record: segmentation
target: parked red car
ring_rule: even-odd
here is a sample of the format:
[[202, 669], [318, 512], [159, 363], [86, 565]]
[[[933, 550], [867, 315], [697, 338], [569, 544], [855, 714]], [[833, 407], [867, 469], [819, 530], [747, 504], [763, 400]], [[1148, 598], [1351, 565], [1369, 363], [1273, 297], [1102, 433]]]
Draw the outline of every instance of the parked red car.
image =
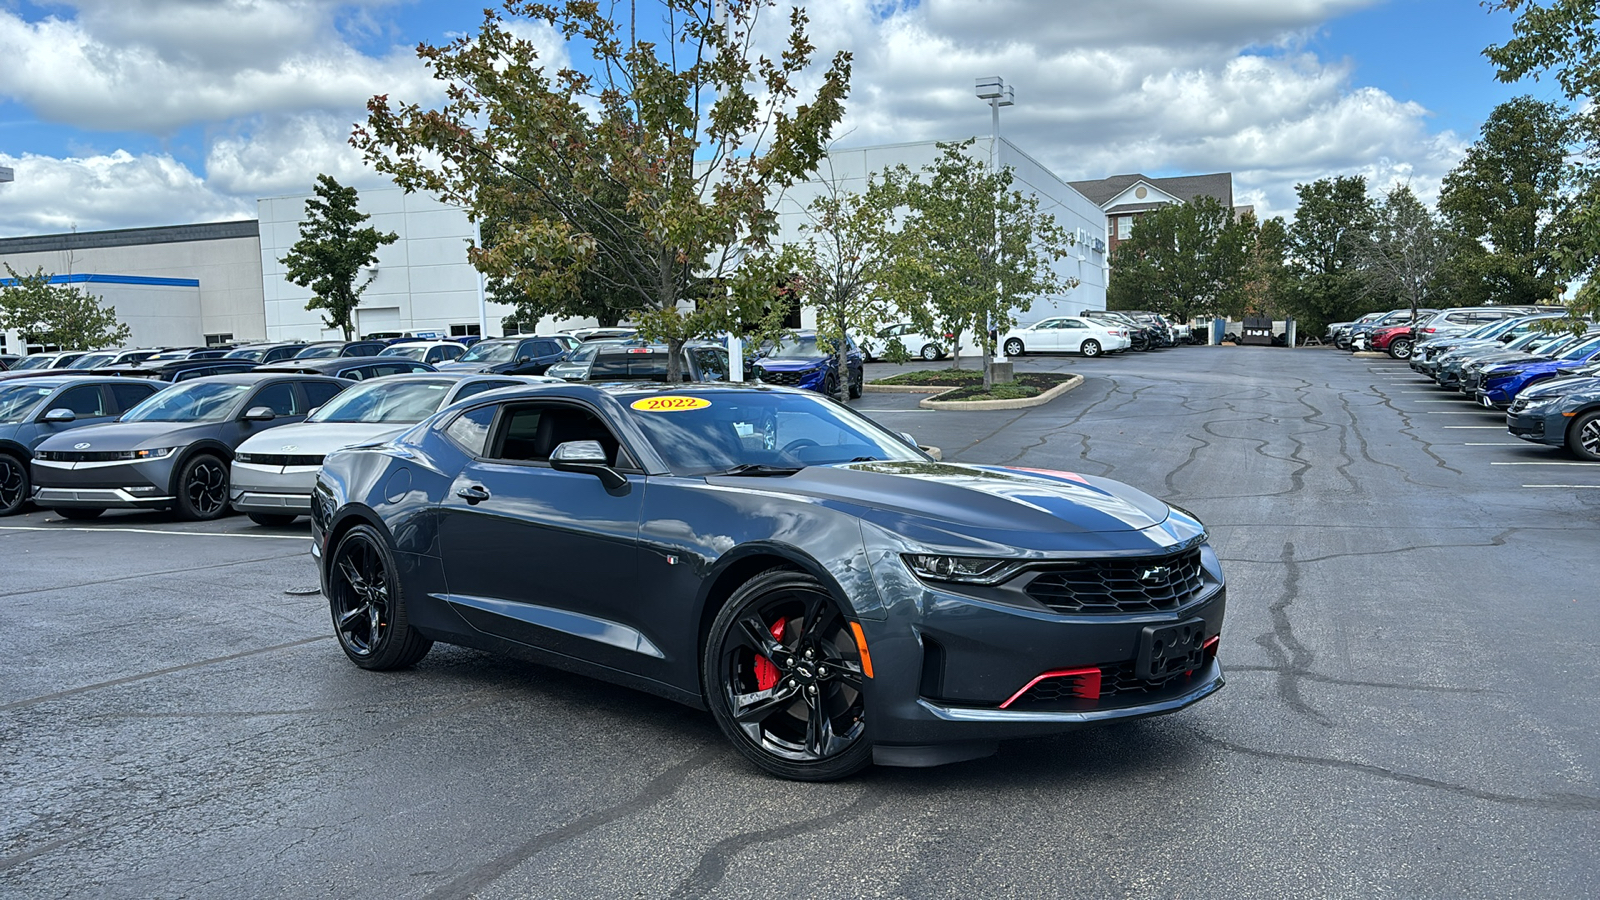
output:
[[1412, 325], [1403, 325], [1385, 326], [1374, 329], [1371, 339], [1371, 350], [1386, 351], [1392, 357], [1398, 359], [1409, 359], [1415, 342]]

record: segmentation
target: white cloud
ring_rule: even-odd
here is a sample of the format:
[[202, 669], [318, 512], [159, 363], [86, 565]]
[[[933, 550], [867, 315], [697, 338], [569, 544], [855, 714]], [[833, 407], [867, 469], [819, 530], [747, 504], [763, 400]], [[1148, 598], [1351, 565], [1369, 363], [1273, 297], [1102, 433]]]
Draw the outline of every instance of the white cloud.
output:
[[161, 224], [172, 224], [254, 218], [254, 201], [219, 194], [181, 163], [166, 155], [135, 155], [119, 151], [105, 155], [63, 159], [27, 154], [17, 158], [0, 155], [0, 165], [15, 168], [15, 181], [0, 188], [0, 234], [39, 234]]
[[249, 130], [214, 139], [206, 160], [206, 182], [211, 189], [244, 198], [310, 192], [317, 175], [326, 173], [347, 186], [370, 187], [389, 185], [386, 178], [365, 165], [359, 152], [348, 144], [352, 123], [349, 118], [327, 113], [309, 113], [296, 115], [261, 117], [251, 122]]

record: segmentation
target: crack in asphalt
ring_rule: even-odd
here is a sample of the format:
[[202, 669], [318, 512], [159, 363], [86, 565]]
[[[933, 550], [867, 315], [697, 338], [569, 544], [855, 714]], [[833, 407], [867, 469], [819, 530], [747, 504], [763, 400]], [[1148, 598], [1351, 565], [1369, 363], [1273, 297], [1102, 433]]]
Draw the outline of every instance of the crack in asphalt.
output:
[[118, 583], [132, 580], [176, 574], [183, 574], [286, 559], [299, 558], [307, 555], [303, 550], [292, 553], [199, 566], [188, 566], [178, 569], [154, 571], [120, 576], [106, 579], [0, 593], [0, 599], [7, 599], [35, 594], [77, 589]]
[[1488, 802], [1541, 810], [1571, 812], [1600, 812], [1600, 797], [1573, 793], [1553, 793], [1537, 798], [1483, 790], [1424, 776], [1416, 775], [1372, 764], [1334, 758], [1249, 747], [1201, 733], [1194, 732], [1200, 740], [1233, 753], [1270, 760], [1288, 762], [1368, 775], [1384, 780], [1441, 791]]
[[[1488, 543], [1453, 543], [1418, 545], [1366, 551], [1353, 551], [1327, 554], [1311, 557], [1302, 557], [1295, 560], [1298, 564], [1315, 563], [1339, 559], [1375, 557], [1422, 550], [1488, 548], [1505, 546], [1510, 536], [1523, 529], [1515, 527], [1503, 530], [1490, 538]], [[1281, 560], [1265, 560], [1240, 557], [1219, 557], [1222, 562], [1256, 564], [1272, 564]]]
[[323, 635], [240, 652], [151, 671], [15, 701], [0, 705], [0, 712], [26, 707], [69, 697], [89, 692], [133, 683], [174, 673], [244, 658], [298, 647], [317, 642], [333, 639], [333, 635]]
[[1435, 467], [1449, 471], [1459, 476], [1464, 475], [1462, 471], [1447, 464], [1443, 458], [1434, 452], [1432, 443], [1423, 438], [1416, 432], [1415, 427], [1411, 414], [1394, 405], [1393, 400], [1375, 383], [1372, 387], [1373, 392], [1383, 399], [1383, 405], [1394, 411], [1404, 424], [1399, 433], [1404, 434], [1419, 445], [1424, 453], [1435, 461]]
[[752, 846], [791, 838], [821, 830], [829, 826], [846, 823], [871, 811], [883, 803], [885, 798], [880, 794], [868, 794], [859, 798], [841, 810], [793, 823], [780, 824], [769, 828], [736, 834], [718, 841], [702, 855], [694, 871], [669, 894], [668, 898], [682, 898], [703, 896], [717, 886], [725, 878], [729, 862], [741, 852]]
[[456, 878], [426, 895], [426, 900], [439, 900], [468, 897], [480, 891], [537, 854], [583, 835], [595, 829], [643, 811], [664, 802], [681, 788], [690, 774], [727, 755], [719, 748], [697, 753], [669, 768], [649, 781], [639, 793], [629, 799], [609, 807], [586, 814], [553, 829], [541, 833], [486, 863]]
[[1315, 653], [1301, 642], [1294, 633], [1287, 610], [1297, 597], [1299, 589], [1300, 566], [1295, 557], [1295, 546], [1293, 542], [1285, 542], [1280, 559], [1285, 572], [1284, 587], [1279, 597], [1267, 608], [1273, 628], [1257, 637], [1255, 642], [1273, 658], [1279, 671], [1276, 685], [1278, 697], [1291, 708], [1318, 724], [1332, 727], [1334, 721], [1304, 700], [1300, 692], [1301, 675], [1309, 670], [1315, 659]]
[[[1343, 679], [1312, 672], [1301, 672], [1296, 675], [1302, 680], [1337, 686], [1461, 694], [1489, 694], [1502, 693], [1483, 688], [1462, 687], [1386, 682], [1379, 682]], [[1226, 669], [1227, 673], [1249, 672], [1272, 673], [1282, 674], [1283, 669], [1272, 666], [1252, 666], [1228, 665]]]

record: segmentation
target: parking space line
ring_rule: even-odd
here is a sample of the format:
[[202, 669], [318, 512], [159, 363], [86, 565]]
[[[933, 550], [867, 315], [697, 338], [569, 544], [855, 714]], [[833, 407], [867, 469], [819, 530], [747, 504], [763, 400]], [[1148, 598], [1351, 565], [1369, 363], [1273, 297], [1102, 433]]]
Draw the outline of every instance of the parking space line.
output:
[[1494, 466], [1565, 466], [1588, 467], [1600, 467], [1600, 462], [1554, 461], [1516, 461], [1512, 462], [1490, 462]]
[[1505, 426], [1501, 425], [1480, 425], [1476, 426], [1440, 426], [1448, 430], [1486, 430], [1490, 429], [1499, 430], [1503, 430]]
[[1480, 407], [1475, 409], [1442, 411], [1425, 411], [1429, 414], [1464, 414], [1481, 415], [1486, 411]]
[[1463, 446], [1527, 446], [1527, 443], [1520, 442], [1468, 442], [1463, 444]]
[[1600, 490], [1600, 485], [1559, 484], [1523, 484], [1522, 488], [1535, 489], [1549, 488], [1560, 489], [1595, 489]]
[[286, 535], [198, 532], [191, 532], [119, 527], [23, 526], [0, 526], [0, 531], [21, 531], [44, 532], [72, 531], [81, 532], [114, 532], [175, 536], [192, 536], [258, 539], [309, 541], [311, 535]]
[[[1455, 398], [1444, 398], [1446, 399], [1425, 400], [1415, 401], [1421, 403], [1461, 403], [1467, 401]], [[1424, 393], [1431, 393], [1429, 392], [1421, 392]]]

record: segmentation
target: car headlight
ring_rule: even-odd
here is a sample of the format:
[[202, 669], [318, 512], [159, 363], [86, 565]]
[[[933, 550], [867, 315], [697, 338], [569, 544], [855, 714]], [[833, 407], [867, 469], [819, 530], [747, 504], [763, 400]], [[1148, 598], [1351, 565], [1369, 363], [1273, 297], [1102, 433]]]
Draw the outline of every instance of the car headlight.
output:
[[921, 554], [904, 554], [903, 558], [909, 569], [920, 578], [927, 580], [976, 584], [995, 584], [1012, 574], [1018, 565], [1017, 561], [977, 557], [963, 557]]
[[175, 452], [176, 448], [157, 448], [155, 449], [149, 449], [130, 451], [127, 458], [132, 460], [139, 461], [159, 459], [165, 458], [171, 455]]
[[1522, 398], [1521, 408], [1528, 409], [1544, 406], [1559, 402], [1564, 399], [1564, 395], [1548, 395]]

